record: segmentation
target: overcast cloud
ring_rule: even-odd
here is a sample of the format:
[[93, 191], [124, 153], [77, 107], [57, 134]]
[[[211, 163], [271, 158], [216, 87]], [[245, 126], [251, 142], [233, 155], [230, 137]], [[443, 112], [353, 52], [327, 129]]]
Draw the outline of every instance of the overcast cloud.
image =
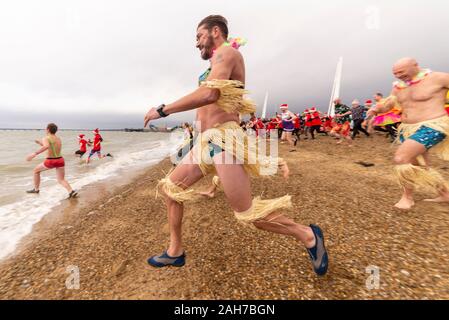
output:
[[[261, 107], [266, 90], [270, 93], [269, 111], [273, 113], [281, 103], [287, 103], [297, 112], [314, 105], [326, 111], [337, 61], [340, 56], [344, 57], [342, 88], [342, 97], [347, 104], [354, 98], [366, 100], [376, 91], [389, 92], [392, 83], [391, 64], [402, 56], [415, 56], [423, 66], [442, 71], [449, 71], [449, 35], [448, 2], [439, 0], [423, 1], [406, 0], [384, 1], [352, 1], [348, 0], [294, 1], [190, 1], [96, 0], [82, 1], [48, 0], [34, 1], [17, 0], [0, 2], [0, 127], [39, 127], [50, 121], [58, 121], [61, 127], [97, 126], [107, 128], [142, 125], [142, 117], [149, 107], [170, 102], [196, 89], [198, 76], [208, 67], [208, 62], [201, 59], [195, 46], [196, 24], [208, 14], [223, 14], [229, 21], [230, 34], [248, 39], [248, 44], [240, 49], [245, 58], [247, 77], [247, 88], [252, 92], [251, 96]], [[171, 116], [172, 121], [192, 120], [193, 112]]]

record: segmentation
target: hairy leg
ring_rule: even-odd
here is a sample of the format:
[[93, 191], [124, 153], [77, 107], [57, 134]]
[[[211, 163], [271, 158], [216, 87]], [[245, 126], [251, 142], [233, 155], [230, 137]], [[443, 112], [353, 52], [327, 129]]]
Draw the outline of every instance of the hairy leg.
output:
[[42, 162], [41, 164], [37, 165], [33, 171], [34, 188], [36, 191], [39, 190], [40, 184], [40, 174], [41, 172], [49, 170], [47, 167], [46, 168]]
[[[182, 240], [182, 227], [183, 211], [184, 207], [182, 203], [179, 203], [168, 197], [166, 197], [166, 202], [168, 214], [168, 219], [170, 235], [170, 243], [167, 252], [169, 256], [175, 257], [180, 255], [183, 253]], [[203, 176], [198, 164], [195, 163], [193, 155], [193, 151], [190, 151], [183, 160], [172, 172], [169, 176], [169, 180], [184, 189], [186, 189], [194, 184], [202, 178]]]
[[60, 183], [69, 193], [72, 192], [72, 189], [70, 185], [65, 179], [65, 168], [63, 167], [59, 168], [56, 168], [56, 174], [58, 183]]
[[294, 142], [292, 136], [292, 132], [286, 132], [286, 138], [291, 148], [291, 150], [295, 150]]
[[[250, 179], [242, 165], [232, 164], [224, 164], [224, 152], [214, 157], [215, 166], [217, 173], [220, 178], [223, 189], [231, 207], [236, 212], [244, 212], [251, 208], [252, 202]], [[271, 232], [291, 236], [304, 244], [308, 248], [312, 248], [315, 244], [315, 238], [313, 232], [310, 227], [301, 225], [296, 223], [292, 220], [284, 216], [280, 213], [273, 213], [265, 218], [254, 223], [257, 228]]]
[[[408, 139], [397, 150], [394, 157], [394, 161], [396, 165], [409, 164], [418, 165], [417, 156], [423, 156], [428, 159], [426, 148], [421, 144], [413, 140]], [[404, 187], [402, 196], [398, 203], [395, 204], [395, 207], [402, 210], [408, 210], [412, 208], [415, 203], [413, 197], [413, 189], [411, 188]]]

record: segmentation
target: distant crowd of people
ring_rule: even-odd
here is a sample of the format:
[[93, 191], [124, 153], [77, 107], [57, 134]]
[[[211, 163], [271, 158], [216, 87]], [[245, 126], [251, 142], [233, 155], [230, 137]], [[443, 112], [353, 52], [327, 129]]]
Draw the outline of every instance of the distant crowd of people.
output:
[[362, 105], [358, 99], [353, 100], [350, 107], [344, 104], [339, 98], [334, 101], [335, 109], [335, 113], [333, 116], [320, 111], [315, 107], [305, 110], [301, 113], [293, 113], [286, 104], [280, 105], [280, 112], [277, 112], [272, 118], [266, 119], [259, 118], [254, 115], [247, 121], [241, 121], [240, 126], [251, 135], [257, 136], [262, 135], [268, 137], [276, 129], [278, 133], [278, 138], [289, 143], [294, 151], [297, 143], [302, 135], [306, 139], [315, 139], [317, 133], [334, 137], [339, 140], [338, 144], [346, 140], [350, 146], [353, 140], [361, 133], [368, 137], [375, 131], [385, 132], [392, 142], [396, 139], [397, 133], [397, 128], [401, 121], [401, 109], [397, 107], [387, 113], [377, 115], [373, 117], [367, 116], [368, 111], [386, 102], [382, 93], [375, 93], [374, 100], [368, 99]]

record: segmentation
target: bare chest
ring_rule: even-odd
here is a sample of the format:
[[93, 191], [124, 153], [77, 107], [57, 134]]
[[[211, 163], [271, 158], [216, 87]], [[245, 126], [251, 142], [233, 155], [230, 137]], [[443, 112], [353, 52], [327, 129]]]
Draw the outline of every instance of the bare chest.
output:
[[441, 90], [441, 86], [440, 86], [429, 81], [430, 82], [424, 82], [405, 88], [401, 90], [397, 93], [398, 102], [401, 104], [413, 103], [426, 102], [434, 98], [440, 94]]

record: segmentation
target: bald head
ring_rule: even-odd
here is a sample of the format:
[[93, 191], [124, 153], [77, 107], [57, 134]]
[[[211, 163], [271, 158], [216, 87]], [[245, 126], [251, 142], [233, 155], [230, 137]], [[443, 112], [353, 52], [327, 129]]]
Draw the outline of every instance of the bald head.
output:
[[420, 68], [418, 62], [413, 58], [407, 57], [399, 59], [394, 65], [393, 68], [393, 73], [395, 77], [403, 81], [409, 81], [413, 79], [419, 72]]
[[416, 60], [416, 59], [409, 57], [405, 57], [400, 59], [394, 64], [394, 67], [413, 66], [417, 66], [418, 64]]

